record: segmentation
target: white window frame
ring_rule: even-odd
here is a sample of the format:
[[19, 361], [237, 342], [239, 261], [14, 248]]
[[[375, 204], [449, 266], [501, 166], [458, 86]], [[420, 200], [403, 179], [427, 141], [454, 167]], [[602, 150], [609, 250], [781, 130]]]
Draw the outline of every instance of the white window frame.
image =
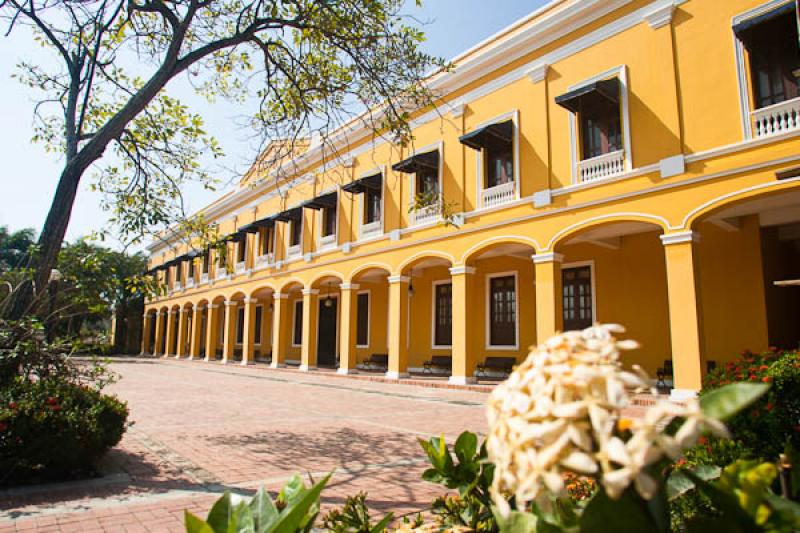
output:
[[786, 4], [793, 3], [793, 0], [770, 0], [770, 1], [733, 17], [731, 30], [735, 53], [737, 76], [739, 87], [739, 96], [743, 135], [745, 140], [754, 139], [751, 118], [754, 110], [751, 104], [752, 100], [752, 93], [746, 63], [747, 52], [742, 42], [732, 29], [737, 24], [769, 12]]
[[[486, 274], [485, 289], [485, 349], [493, 351], [519, 351], [519, 329], [520, 317], [519, 313], [520, 307], [519, 280], [518, 270], [509, 271]], [[514, 276], [515, 298], [515, 345], [491, 345], [491, 280], [495, 278], [507, 277]]]
[[320, 251], [332, 249], [337, 247], [339, 243], [338, 242], [340, 222], [339, 198], [341, 194], [338, 187], [334, 189], [330, 189], [319, 194], [318, 196], [326, 195], [335, 192], [336, 194], [336, 216], [335, 227], [333, 237], [334, 243], [322, 245], [322, 233], [324, 220], [323, 219], [324, 208], [317, 210], [316, 219], [316, 224], [319, 229], [316, 236], [316, 250]]
[[[515, 200], [519, 200], [520, 196], [521, 178], [520, 174], [519, 139], [519, 110], [515, 109], [511, 111], [480, 123], [471, 130], [476, 130], [511, 119], [513, 124], [512, 151], [514, 163]], [[486, 188], [484, 185], [484, 153], [485, 149], [473, 150], [476, 154], [476, 189], [478, 193], [477, 199], [480, 204], [478, 209], [484, 209], [482, 198], [482, 193]]]
[[303, 314], [302, 310], [299, 319], [301, 327], [301, 336], [300, 343], [295, 343], [295, 332], [298, 319], [297, 312], [298, 308], [298, 304], [302, 304], [304, 300], [302, 297], [293, 301], [293, 317], [291, 335], [291, 347], [302, 347], [302, 326]]
[[[561, 264], [559, 275], [563, 276], [563, 271], [571, 268], [590, 267], [590, 283], [592, 299], [592, 323], [598, 322], [596, 300], [597, 295], [596, 290], [596, 279], [595, 260], [581, 260], [583, 261], [578, 261]], [[563, 288], [561, 294], [557, 296], [563, 299]], [[563, 325], [563, 308], [562, 311], [562, 315], [561, 319]]]
[[381, 236], [385, 233], [385, 225], [384, 227], [385, 214], [384, 210], [386, 193], [385, 186], [386, 166], [381, 166], [375, 168], [370, 171], [362, 173], [359, 179], [361, 179], [378, 174], [381, 175], [381, 209], [380, 224], [381, 230], [379, 235], [374, 235], [366, 238], [362, 237], [361, 229], [365, 224], [365, 193], [359, 194], [358, 207], [360, 215], [359, 218], [359, 233], [358, 237], [359, 241], [373, 238]]
[[[438, 151], [439, 158], [438, 171], [438, 191], [440, 196], [444, 201], [443, 178], [444, 156], [444, 140], [439, 141], [415, 150], [407, 157], [413, 157], [417, 155], [434, 151]], [[415, 171], [409, 189], [408, 207], [409, 209], [413, 206], [416, 193], [416, 189], [417, 175]], [[411, 223], [409, 227], [415, 227], [418, 225]], [[413, 218], [413, 213], [408, 214]], [[438, 224], [439, 216], [436, 221]]]
[[[447, 345], [442, 345], [436, 344], [436, 286], [450, 284], [452, 289], [452, 279], [443, 279], [441, 280], [433, 280], [431, 287], [431, 349], [440, 349], [445, 350], [452, 349], [452, 343]], [[451, 308], [451, 323], [452, 321], [452, 306]]]
[[[618, 77], [620, 86], [620, 94], [622, 137], [625, 165], [625, 172], [632, 171], [632, 153], [630, 123], [629, 104], [627, 66], [623, 64], [606, 71], [568, 87], [568, 91], [576, 90], [595, 82]], [[579, 164], [582, 160], [579, 153], [580, 140], [578, 136], [579, 127], [577, 114], [570, 112], [570, 145], [572, 176], [572, 185], [581, 184], [579, 177]]]
[[[300, 246], [300, 253], [290, 256], [289, 249], [294, 245], [291, 245], [291, 240], [292, 226], [288, 227], [289, 231], [285, 232], [284, 239], [284, 244], [286, 255], [285, 259], [288, 260], [302, 257], [303, 254], [305, 214], [301, 209], [300, 226], [300, 242], [296, 246]], [[291, 225], [297, 222], [294, 220], [291, 220], [287, 223]]]
[[[370, 316], [372, 309], [372, 303], [371, 292], [368, 288], [367, 290], [361, 290], [356, 293], [356, 341], [356, 348], [363, 348], [368, 349], [371, 344], [371, 323]], [[367, 344], [363, 345], [358, 343], [358, 297], [363, 294], [367, 294], [367, 304], [368, 308], [367, 319]]]

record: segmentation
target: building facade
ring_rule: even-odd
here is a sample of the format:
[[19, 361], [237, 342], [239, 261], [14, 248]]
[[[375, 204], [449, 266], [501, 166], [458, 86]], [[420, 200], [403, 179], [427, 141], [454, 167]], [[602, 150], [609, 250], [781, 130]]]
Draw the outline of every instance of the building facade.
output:
[[[582, 328], [596, 322], [623, 324], [642, 347], [625, 357], [673, 387], [676, 395], [698, 390], [705, 371], [748, 350], [796, 346], [800, 340], [797, 280], [800, 276], [800, 55], [794, 0], [556, 0], [455, 59], [455, 70], [430, 80], [443, 101], [437, 109], [419, 111], [413, 121], [414, 145], [401, 149], [357, 127], [343, 129], [336, 139], [343, 157], [325, 161], [320, 146], [311, 140], [292, 162], [299, 172], [280, 187], [254, 170], [243, 179], [241, 187], [202, 210], [230, 239], [225, 266], [212, 253], [198, 253], [169, 237], [150, 246], [151, 265], [169, 287], [168, 295], [146, 302], [143, 352], [247, 364], [263, 358], [276, 368], [291, 362], [306, 370], [327, 365], [349, 374], [368, 360], [387, 361], [386, 377], [401, 379], [438, 355], [433, 369], [456, 383], [470, 383], [486, 358], [524, 358], [530, 346], [560, 330]], [[409, 208], [421, 197], [430, 207]]]

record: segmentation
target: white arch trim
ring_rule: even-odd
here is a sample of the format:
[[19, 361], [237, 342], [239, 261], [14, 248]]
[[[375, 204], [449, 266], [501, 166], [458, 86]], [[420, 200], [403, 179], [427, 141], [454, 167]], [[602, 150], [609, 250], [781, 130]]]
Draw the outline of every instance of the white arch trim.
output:
[[800, 182], [800, 176], [779, 181], [759, 184], [748, 187], [719, 196], [700, 205], [688, 213], [682, 220], [681, 226], [669, 229], [689, 229], [687, 224], [700, 213], [711, 210], [709, 209], [716, 204], [724, 205], [725, 201], [749, 192], [774, 188], [778, 189], [791, 188], [786, 186], [786, 184]]
[[483, 240], [467, 249], [462, 255], [459, 264], [465, 264], [467, 260], [474, 252], [497, 242], [512, 244], [526, 244], [532, 247], [535, 253], [540, 248], [539, 244], [535, 239], [528, 237], [517, 235], [505, 235], [503, 236], [496, 236]]
[[455, 264], [455, 260], [453, 256], [448, 253], [444, 252], [429, 250], [431, 251], [427, 251], [419, 252], [411, 256], [401, 263], [398, 267], [398, 273], [402, 273], [405, 268], [416, 260], [422, 257], [436, 257], [448, 260], [451, 264], [451, 266]]
[[664, 230], [671, 229], [670, 225], [666, 218], [659, 216], [646, 213], [634, 212], [618, 212], [595, 216], [573, 224], [562, 229], [553, 236], [548, 243], [545, 249], [538, 252], [545, 253], [553, 250], [553, 246], [565, 235], [572, 233], [575, 229], [586, 226], [587, 227], [594, 225], [593, 223], [609, 219], [620, 218], [619, 222], [624, 222], [628, 219], [639, 218], [655, 221], [654, 223], [660, 226]]
[[345, 282], [350, 283], [358, 275], [368, 270], [373, 269], [378, 269], [385, 270], [390, 276], [392, 272], [392, 267], [386, 263], [372, 262], [357, 267], [349, 273], [348, 278]]

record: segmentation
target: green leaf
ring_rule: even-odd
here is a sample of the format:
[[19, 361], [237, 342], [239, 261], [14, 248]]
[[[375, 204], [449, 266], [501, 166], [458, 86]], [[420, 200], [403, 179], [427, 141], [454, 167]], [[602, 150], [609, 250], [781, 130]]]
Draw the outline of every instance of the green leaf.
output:
[[712, 391], [701, 396], [700, 403], [703, 413], [707, 416], [721, 420], [725, 420], [748, 406], [769, 390], [769, 385], [762, 383], [733, 383]]
[[751, 517], [741, 506], [736, 496], [724, 491], [712, 483], [706, 482], [688, 470], [685, 473], [695, 485], [699, 491], [709, 498], [714, 506], [721, 511], [723, 515], [726, 519], [730, 519], [738, 523], [740, 531], [749, 531], [756, 532], [760, 530]]
[[278, 518], [279, 513], [268, 493], [264, 489], [262, 485], [249, 504], [253, 515], [255, 526], [257, 531], [264, 531], [270, 528]]
[[454, 449], [460, 463], [466, 465], [474, 462], [478, 446], [478, 439], [476, 434], [466, 431], [459, 435], [455, 444]]
[[184, 511], [184, 516], [185, 528], [187, 533], [215, 533], [209, 524], [193, 514], [187, 511]]
[[525, 513], [517, 511], [511, 511], [510, 515], [506, 518], [502, 516], [496, 508], [492, 509], [497, 522], [499, 529], [501, 533], [528, 533], [534, 531], [538, 532], [545, 531], [541, 527], [540, 521], [533, 513]]
[[611, 499], [602, 487], [587, 506], [580, 520], [580, 532], [585, 533], [604, 533], [612, 531], [616, 533], [635, 533], [659, 531], [658, 526], [648, 510], [646, 503], [630, 488], [617, 500]]
[[[679, 469], [672, 472], [667, 480], [666, 486], [668, 499], [671, 501], [691, 490], [695, 489], [695, 484], [683, 472], [685, 471]], [[697, 465], [690, 469], [695, 475], [704, 480], [708, 481], [719, 478], [722, 469], [714, 465]]]
[[228, 526], [228, 533], [256, 533], [255, 525], [252, 512], [250, 508], [246, 502], [241, 502], [232, 510], [232, 519]]
[[304, 493], [301, 498], [297, 500], [282, 511], [279, 519], [269, 531], [269, 533], [294, 533], [305, 517], [309, 510], [317, 501], [321, 492], [330, 478], [332, 474], [328, 474], [318, 483]]
[[222, 497], [215, 502], [210, 511], [206, 520], [207, 523], [215, 533], [226, 533], [228, 530], [228, 525], [230, 521], [231, 513], [231, 495], [229, 491], [225, 491]]
[[394, 516], [393, 513], [389, 513], [370, 530], [370, 533], [380, 533], [386, 530], [389, 524], [392, 520]]
[[786, 521], [793, 521], [796, 528], [800, 522], [800, 504], [783, 497], [773, 494], [768, 493], [765, 496], [766, 501], [772, 508], [778, 514]]

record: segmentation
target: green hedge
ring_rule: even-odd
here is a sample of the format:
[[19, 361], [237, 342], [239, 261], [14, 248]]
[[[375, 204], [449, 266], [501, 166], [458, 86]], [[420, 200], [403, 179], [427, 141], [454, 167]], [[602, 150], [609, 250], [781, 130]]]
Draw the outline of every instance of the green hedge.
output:
[[758, 354], [746, 352], [737, 360], [729, 363], [709, 373], [706, 378], [702, 394], [736, 381], [764, 382], [771, 384], [770, 391], [749, 408], [727, 421], [728, 426], [735, 438], [765, 460], [775, 460], [784, 450], [788, 442], [796, 450], [800, 450], [800, 351], [783, 351], [775, 349]]
[[126, 428], [128, 409], [124, 402], [89, 387], [59, 380], [29, 380], [18, 378], [0, 392], [0, 484], [8, 485], [28, 481], [40, 481], [61, 479], [87, 473], [99, 457], [119, 442]]

